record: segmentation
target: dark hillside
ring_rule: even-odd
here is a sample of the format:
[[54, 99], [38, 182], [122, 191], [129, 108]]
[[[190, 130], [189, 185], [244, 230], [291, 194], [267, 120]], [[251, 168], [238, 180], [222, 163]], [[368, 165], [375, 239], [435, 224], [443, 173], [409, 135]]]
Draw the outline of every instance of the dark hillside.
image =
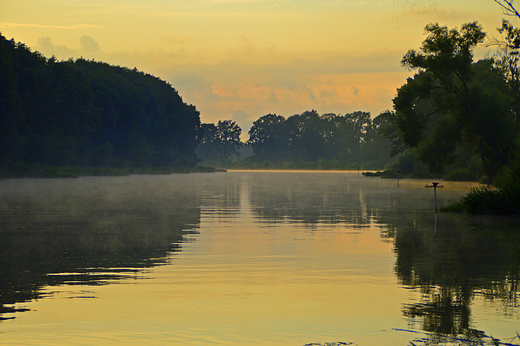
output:
[[175, 89], [165, 81], [137, 70], [82, 59], [59, 62], [53, 58], [47, 59], [37, 52], [33, 52], [23, 44], [0, 37], [0, 167], [31, 165], [133, 168], [138, 167], [184, 167], [194, 165], [197, 160], [194, 152], [200, 130], [200, 116], [194, 106], [185, 104]]

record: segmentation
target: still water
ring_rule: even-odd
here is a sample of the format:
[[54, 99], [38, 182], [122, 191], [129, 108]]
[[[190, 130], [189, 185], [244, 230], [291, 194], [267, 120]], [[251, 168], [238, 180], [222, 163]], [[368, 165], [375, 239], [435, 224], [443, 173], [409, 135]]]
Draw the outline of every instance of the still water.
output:
[[[435, 213], [434, 191], [424, 186], [431, 181], [406, 180], [399, 182], [359, 176], [357, 172], [238, 172], [160, 176], [88, 177], [76, 179], [17, 179], [0, 181], [0, 345], [257, 345], [461, 345], [492, 344], [491, 335], [503, 344], [519, 345], [520, 322], [519, 293], [520, 255], [520, 220]], [[437, 192], [439, 206], [457, 199], [470, 189], [468, 184], [445, 183]]]

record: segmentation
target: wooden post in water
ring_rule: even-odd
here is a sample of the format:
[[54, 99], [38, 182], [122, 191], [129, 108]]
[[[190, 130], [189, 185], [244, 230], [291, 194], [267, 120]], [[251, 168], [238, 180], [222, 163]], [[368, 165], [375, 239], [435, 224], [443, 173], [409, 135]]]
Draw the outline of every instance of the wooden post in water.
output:
[[436, 182], [432, 182], [434, 188], [434, 192], [435, 206], [435, 212], [439, 211], [437, 209], [437, 203], [436, 190], [438, 183]]
[[435, 208], [435, 212], [437, 212], [438, 211], [437, 206], [437, 205], [436, 188], [439, 187], [443, 187], [441, 184], [440, 186], [438, 182], [432, 182], [432, 186], [425, 185], [427, 186], [425, 187], [433, 187], [434, 189]]

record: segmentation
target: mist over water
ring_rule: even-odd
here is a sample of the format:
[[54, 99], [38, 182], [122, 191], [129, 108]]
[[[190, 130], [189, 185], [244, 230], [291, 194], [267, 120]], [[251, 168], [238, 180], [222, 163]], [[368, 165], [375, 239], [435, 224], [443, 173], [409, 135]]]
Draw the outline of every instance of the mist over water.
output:
[[[468, 216], [434, 212], [433, 190], [424, 187], [430, 181], [402, 181], [398, 187], [396, 181], [366, 178], [355, 173], [337, 172], [230, 172], [226, 173], [157, 176], [93, 177], [74, 179], [17, 179], [0, 181], [0, 319], [0, 343], [32, 345], [90, 344], [279, 345], [372, 345], [441, 344], [449, 341], [469, 344], [469, 339], [491, 344], [489, 336], [520, 344], [520, 340], [512, 340], [519, 329], [518, 284], [520, 269], [520, 236], [518, 219]], [[439, 206], [459, 198], [469, 186], [445, 183], [437, 192]]]

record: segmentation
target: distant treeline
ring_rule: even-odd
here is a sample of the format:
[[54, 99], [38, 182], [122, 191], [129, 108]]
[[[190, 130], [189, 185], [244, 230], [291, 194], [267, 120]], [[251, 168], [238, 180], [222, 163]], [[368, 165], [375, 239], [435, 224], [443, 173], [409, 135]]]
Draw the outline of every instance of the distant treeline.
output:
[[254, 154], [251, 160], [258, 161], [268, 160], [272, 162], [293, 161], [313, 162], [334, 160], [346, 163], [375, 162], [388, 161], [390, 146], [388, 141], [378, 134], [380, 123], [380, 118], [371, 119], [370, 113], [359, 111], [343, 115], [337, 115], [332, 113], [320, 115], [317, 111], [312, 110], [286, 118], [280, 115], [268, 114], [255, 121], [249, 132], [249, 139], [247, 143], [252, 147]]
[[216, 124], [202, 124], [203, 133], [200, 146], [196, 149], [198, 154], [205, 162], [228, 167], [245, 168], [321, 169], [333, 169], [382, 168], [390, 161], [390, 142], [377, 132], [384, 121], [380, 116], [372, 120], [370, 113], [359, 111], [343, 115], [338, 115], [331, 113], [320, 115], [317, 111], [313, 110], [287, 117], [274, 114], [267, 114], [255, 121], [249, 132], [249, 138], [245, 143], [252, 151], [252, 155], [240, 158], [240, 139], [241, 128], [232, 121], [220, 121]]
[[165, 81], [140, 71], [83, 59], [58, 61], [54, 58], [48, 59], [37, 52], [33, 52], [22, 43], [17, 43], [0, 35], [0, 167], [32, 165], [129, 168], [136, 167], [151, 167], [156, 168], [193, 166], [197, 161], [195, 150], [200, 132], [200, 120], [199, 113], [194, 106], [185, 104], [175, 89]]

